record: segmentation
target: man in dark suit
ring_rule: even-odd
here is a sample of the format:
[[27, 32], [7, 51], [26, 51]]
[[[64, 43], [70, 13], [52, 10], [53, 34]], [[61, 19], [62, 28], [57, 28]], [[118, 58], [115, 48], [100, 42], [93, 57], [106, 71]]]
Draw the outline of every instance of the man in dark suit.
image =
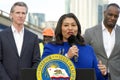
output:
[[100, 59], [104, 65], [105, 64], [107, 67], [108, 76], [108, 80], [120, 80], [120, 75], [119, 77], [120, 73], [120, 25], [119, 27], [116, 23], [118, 19], [120, 11], [120, 7], [116, 4], [114, 3], [110, 3], [112, 4], [109, 4], [104, 12], [104, 19], [101, 24], [96, 25], [96, 26], [86, 30], [85, 33], [84, 37], [86, 42], [91, 45], [94, 49], [97, 57], [99, 61]]
[[38, 65], [40, 61], [39, 48], [39, 43], [37, 35], [36, 35], [24, 28], [24, 23], [28, 9], [27, 5], [23, 2], [16, 2], [12, 7], [10, 11], [10, 17], [12, 21], [12, 23], [11, 27], [8, 28], [1, 32], [0, 33], [0, 80], [20, 80], [19, 76], [20, 74], [20, 70], [23, 68], [37, 68]]

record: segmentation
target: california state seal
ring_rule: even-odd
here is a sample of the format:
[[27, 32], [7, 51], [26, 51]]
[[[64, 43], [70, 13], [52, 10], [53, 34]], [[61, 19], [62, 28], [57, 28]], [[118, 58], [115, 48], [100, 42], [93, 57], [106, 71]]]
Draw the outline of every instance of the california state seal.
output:
[[60, 68], [65, 70], [69, 77], [69, 80], [75, 80], [76, 76], [76, 71], [74, 65], [70, 59], [62, 55], [58, 54], [53, 54], [51, 55], [50, 55], [43, 59], [39, 64], [36, 72], [37, 80], [51, 80], [51, 77], [49, 75], [47, 70], [49, 69], [47, 68]]

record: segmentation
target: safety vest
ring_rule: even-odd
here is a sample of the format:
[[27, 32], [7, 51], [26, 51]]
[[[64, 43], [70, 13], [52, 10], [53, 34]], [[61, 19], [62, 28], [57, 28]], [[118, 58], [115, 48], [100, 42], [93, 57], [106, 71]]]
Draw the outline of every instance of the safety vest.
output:
[[44, 46], [45, 45], [41, 42], [40, 44], [39, 42], [40, 53], [41, 57], [42, 57]]

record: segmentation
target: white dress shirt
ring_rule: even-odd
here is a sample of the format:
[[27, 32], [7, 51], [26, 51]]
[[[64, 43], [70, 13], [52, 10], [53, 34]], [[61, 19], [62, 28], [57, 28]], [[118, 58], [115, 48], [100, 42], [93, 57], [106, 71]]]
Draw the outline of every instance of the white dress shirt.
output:
[[116, 26], [115, 26], [110, 34], [110, 31], [109, 33], [107, 29], [103, 24], [102, 22], [102, 26], [103, 36], [103, 42], [106, 53], [107, 57], [109, 58], [114, 47], [115, 41], [115, 32]]
[[13, 34], [16, 45], [19, 57], [21, 55], [21, 51], [23, 42], [23, 39], [24, 35], [23, 37], [24, 33], [24, 26], [20, 32], [17, 31], [13, 25], [12, 24], [12, 28], [11, 26]]

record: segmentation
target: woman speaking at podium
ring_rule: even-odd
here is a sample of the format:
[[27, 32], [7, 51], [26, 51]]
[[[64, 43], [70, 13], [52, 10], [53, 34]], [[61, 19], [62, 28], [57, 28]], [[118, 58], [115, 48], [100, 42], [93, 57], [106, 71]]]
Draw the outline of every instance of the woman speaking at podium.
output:
[[98, 63], [93, 49], [92, 47], [86, 44], [85, 43], [83, 37], [81, 35], [81, 26], [76, 16], [72, 13], [69, 13], [67, 14], [62, 15], [58, 21], [55, 31], [55, 41], [49, 43], [44, 46], [44, 50], [43, 54], [42, 59], [49, 55], [57, 53], [62, 53], [60, 54], [64, 55], [70, 59], [71, 59], [71, 60], [75, 66], [75, 68], [94, 68], [96, 73], [97, 80], [105, 80], [104, 76], [106, 75], [106, 68], [101, 62], [99, 65], [102, 65], [98, 68]]

